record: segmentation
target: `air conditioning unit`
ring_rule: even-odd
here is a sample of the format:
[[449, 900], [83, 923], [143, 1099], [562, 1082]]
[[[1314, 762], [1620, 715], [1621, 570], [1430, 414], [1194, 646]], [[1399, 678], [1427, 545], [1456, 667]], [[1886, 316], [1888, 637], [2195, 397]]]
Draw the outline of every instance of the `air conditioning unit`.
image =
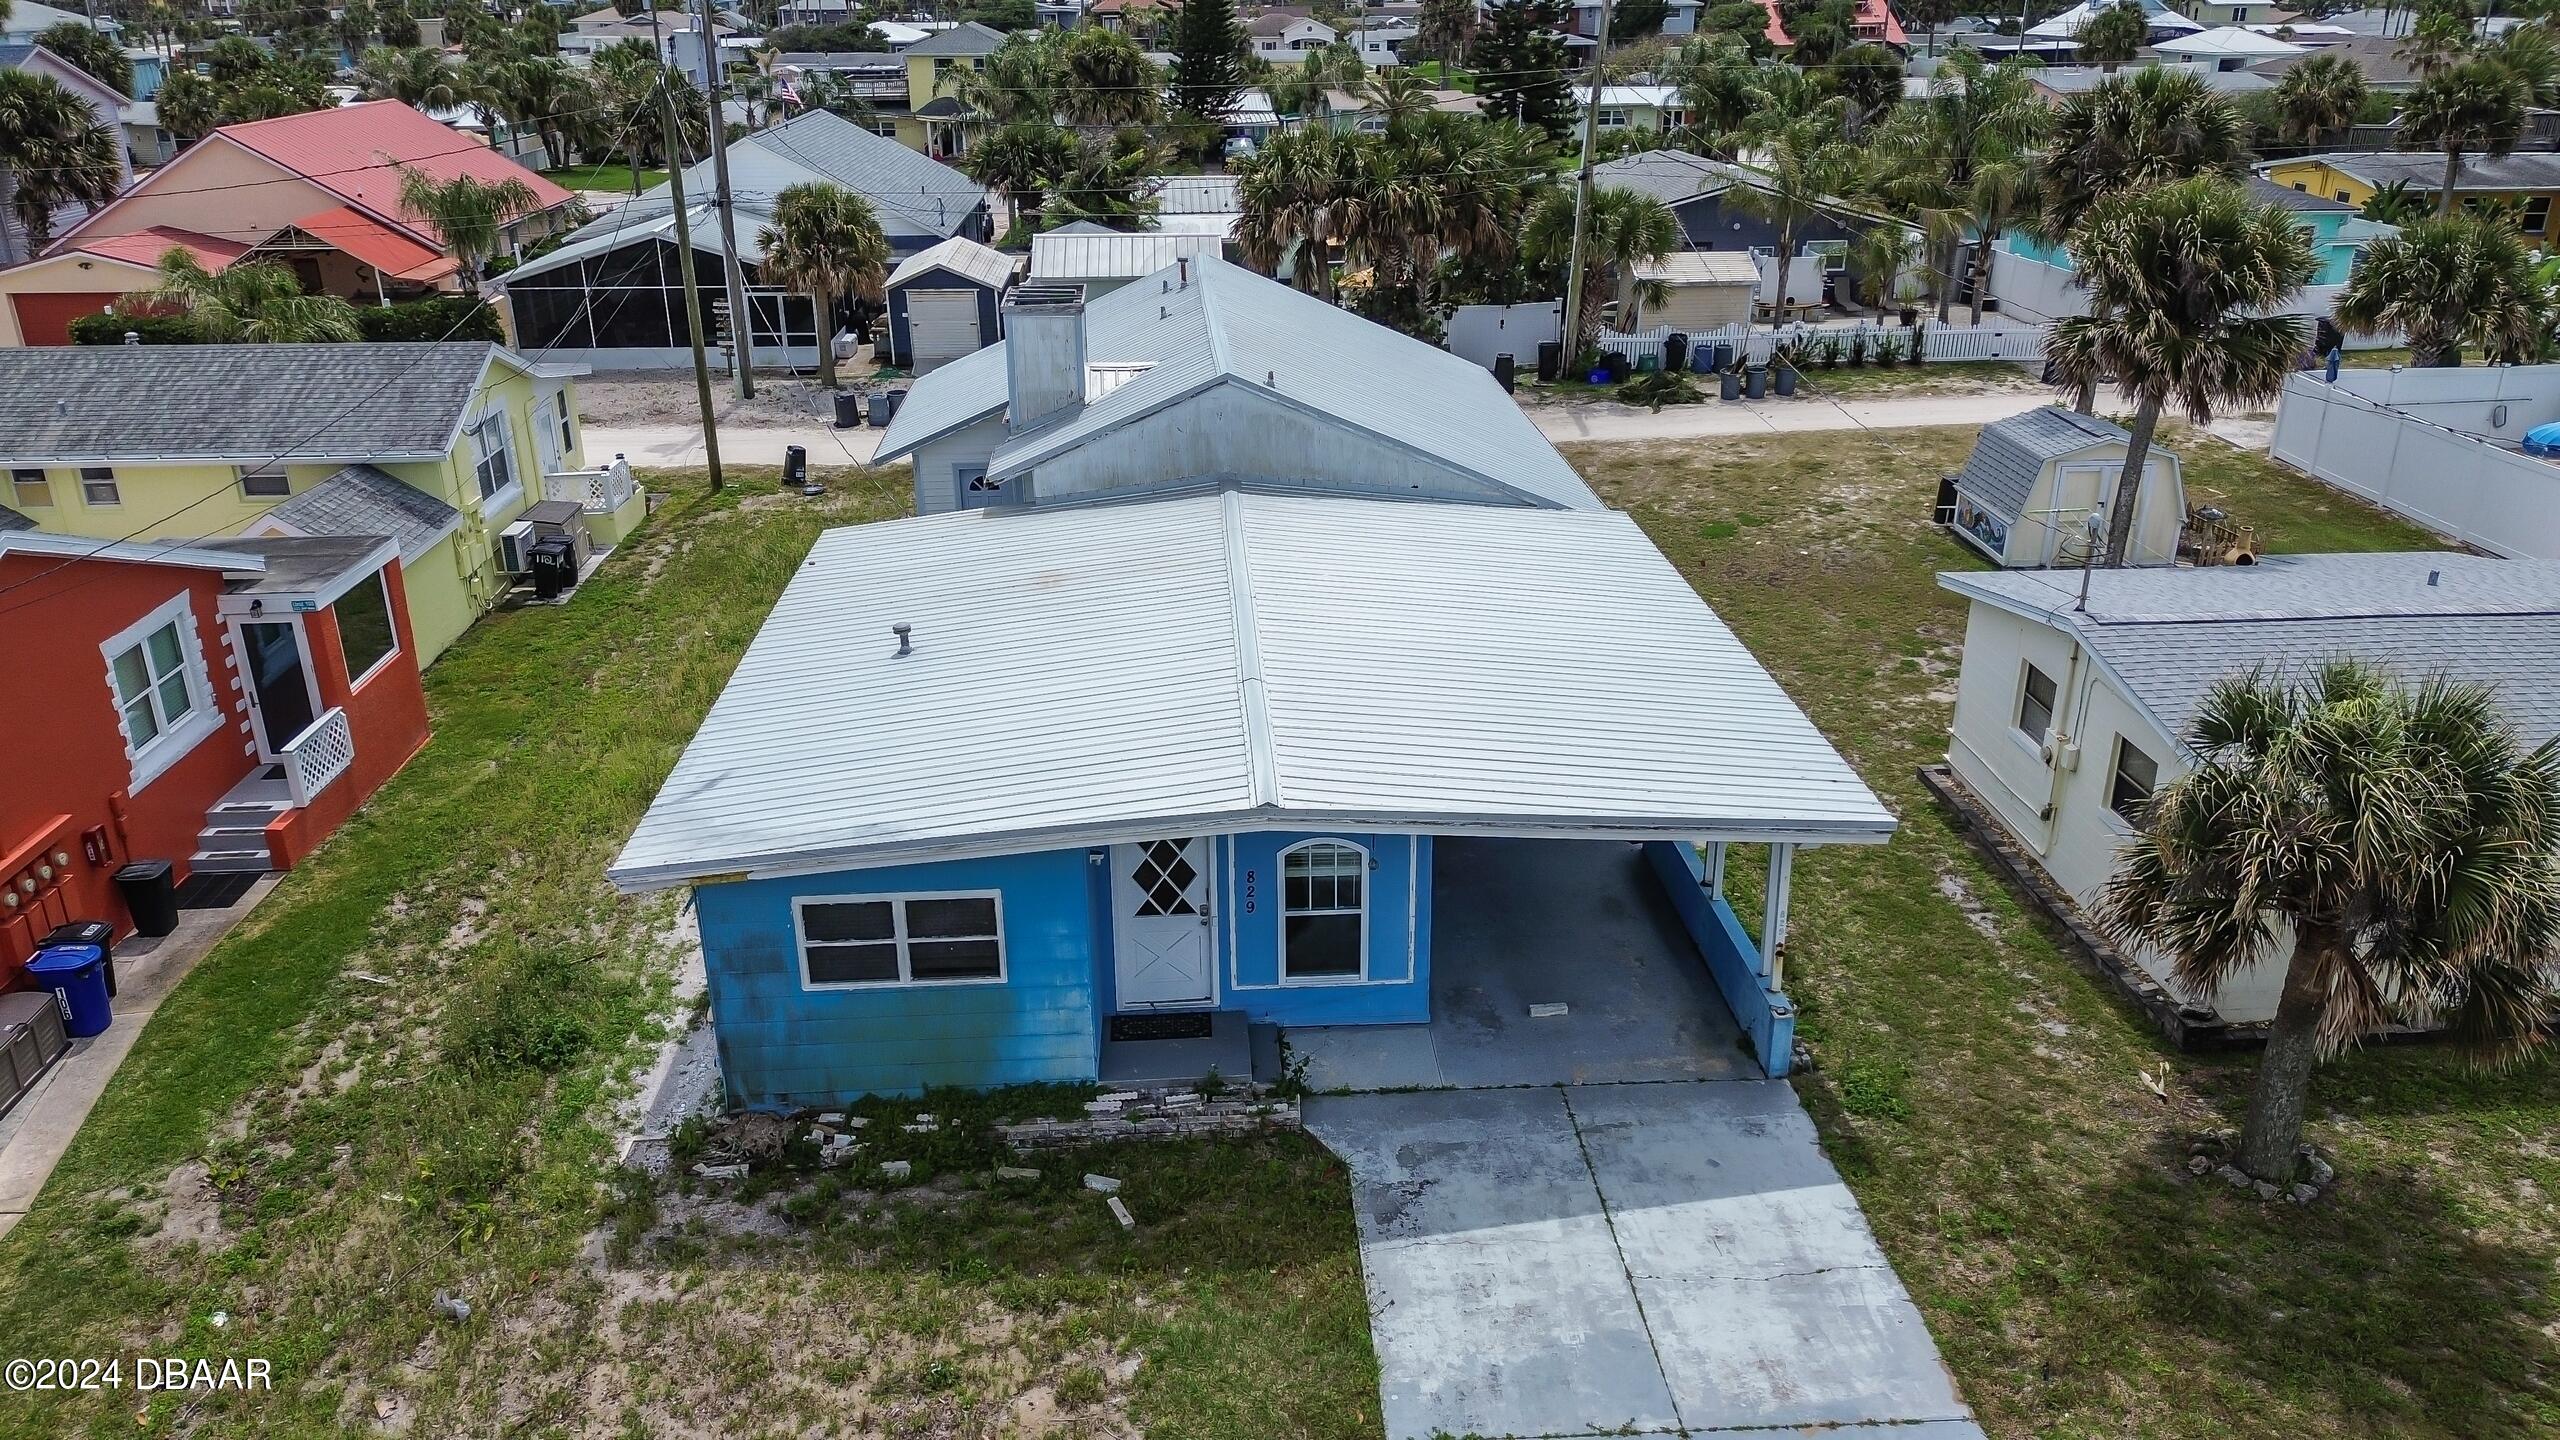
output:
[[534, 525], [529, 521], [519, 520], [502, 530], [497, 543], [497, 558], [501, 572], [509, 576], [521, 575], [529, 571], [531, 551], [539, 536]]

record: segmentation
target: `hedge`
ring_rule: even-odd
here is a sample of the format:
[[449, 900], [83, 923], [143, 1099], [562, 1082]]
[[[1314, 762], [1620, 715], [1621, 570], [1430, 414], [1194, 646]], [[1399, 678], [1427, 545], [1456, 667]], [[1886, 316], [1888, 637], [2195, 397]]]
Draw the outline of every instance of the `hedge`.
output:
[[[373, 341], [417, 341], [422, 340], [503, 341], [503, 334], [493, 307], [471, 296], [446, 296], [388, 306], [357, 306], [356, 315], [362, 339]], [[127, 332], [136, 333], [143, 344], [187, 344], [203, 342], [192, 320], [182, 315], [124, 315], [101, 313], [75, 317], [68, 326], [71, 342], [81, 345], [121, 345]]]

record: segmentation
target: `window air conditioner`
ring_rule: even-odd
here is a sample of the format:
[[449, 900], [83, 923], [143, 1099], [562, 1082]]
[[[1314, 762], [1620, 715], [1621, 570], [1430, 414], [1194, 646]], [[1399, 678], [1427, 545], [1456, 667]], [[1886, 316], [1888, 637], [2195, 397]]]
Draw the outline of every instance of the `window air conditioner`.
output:
[[534, 526], [531, 522], [520, 520], [504, 528], [498, 539], [497, 556], [501, 572], [508, 575], [522, 575], [529, 569], [531, 551], [538, 537]]

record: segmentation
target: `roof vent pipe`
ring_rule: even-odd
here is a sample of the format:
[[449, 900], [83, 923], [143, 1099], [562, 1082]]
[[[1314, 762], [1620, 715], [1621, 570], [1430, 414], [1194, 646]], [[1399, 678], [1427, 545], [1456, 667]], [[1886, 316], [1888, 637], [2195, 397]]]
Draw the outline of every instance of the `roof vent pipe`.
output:
[[2432, 588], [2438, 585], [2440, 577], [2440, 571], [2432, 570], [2428, 574], [2427, 585]]
[[893, 635], [897, 638], [898, 646], [895, 657], [903, 657], [913, 653], [911, 640], [912, 626], [906, 623], [896, 623], [891, 626]]
[[140, 346], [141, 338], [138, 332], [127, 330], [122, 337], [122, 343], [127, 346]]
[[1177, 257], [1177, 267], [1178, 284], [1186, 287], [1189, 281], [1188, 256]]

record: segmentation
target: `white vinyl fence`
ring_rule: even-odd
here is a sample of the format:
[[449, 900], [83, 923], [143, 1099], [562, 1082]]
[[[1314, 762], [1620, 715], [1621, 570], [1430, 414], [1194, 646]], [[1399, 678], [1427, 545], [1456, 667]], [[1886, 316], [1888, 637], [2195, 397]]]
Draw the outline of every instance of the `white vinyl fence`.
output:
[[[1735, 347], [1749, 365], [1767, 365], [1777, 345], [1792, 343], [1800, 348], [1805, 368], [1818, 368], [1823, 345], [1836, 342], [1844, 359], [1856, 340], [1864, 338], [1868, 356], [1874, 356], [1880, 341], [1890, 338], [1906, 364], [1915, 328], [1921, 335], [1923, 363], [2008, 361], [2032, 367], [2042, 365], [2045, 325], [1941, 326], [1925, 322], [1913, 328], [1865, 323], [1853, 325], [1793, 325], [1775, 329], [1729, 326], [1714, 330], [1688, 332], [1690, 357], [1718, 344]], [[1636, 333], [1600, 332], [1601, 348], [1628, 356], [1632, 366], [1650, 357], [1658, 367], [1671, 327], [1665, 326]]]
[[1519, 373], [1530, 374], [1536, 369], [1538, 344], [1556, 341], [1561, 333], [1561, 299], [1510, 305], [1460, 305], [1451, 312], [1444, 327], [1446, 349], [1486, 369], [1491, 369], [1498, 354], [1512, 354]]
[[[2315, 373], [2289, 378], [2280, 401], [2272, 450], [2276, 458], [2443, 534], [2506, 558], [2560, 560], [2560, 466], [2370, 398], [2350, 384], [2329, 384]], [[2450, 370], [2381, 372], [2396, 388], [2452, 390], [2461, 382], [2480, 389], [2508, 384], [2492, 366]], [[2521, 434], [2527, 401], [2472, 397], [2456, 412], [2452, 394], [2440, 397], [2447, 418], [2468, 418], [2471, 405], [2506, 410], [2502, 433]], [[2439, 403], [2413, 394], [2410, 403]], [[2354, 377], [2368, 388], [2381, 382]], [[2519, 373], [2560, 367], [2523, 367]]]
[[[2005, 321], [2023, 324], [2040, 324], [2088, 313], [2087, 293], [2071, 270], [1995, 248], [1988, 293], [1998, 301], [1997, 314]], [[2344, 286], [2309, 286], [2300, 291], [2283, 312], [2315, 320], [2332, 315]], [[2347, 336], [2345, 347], [2350, 350], [2393, 348], [2404, 343], [2404, 338], [2392, 332], [2366, 336]]]

